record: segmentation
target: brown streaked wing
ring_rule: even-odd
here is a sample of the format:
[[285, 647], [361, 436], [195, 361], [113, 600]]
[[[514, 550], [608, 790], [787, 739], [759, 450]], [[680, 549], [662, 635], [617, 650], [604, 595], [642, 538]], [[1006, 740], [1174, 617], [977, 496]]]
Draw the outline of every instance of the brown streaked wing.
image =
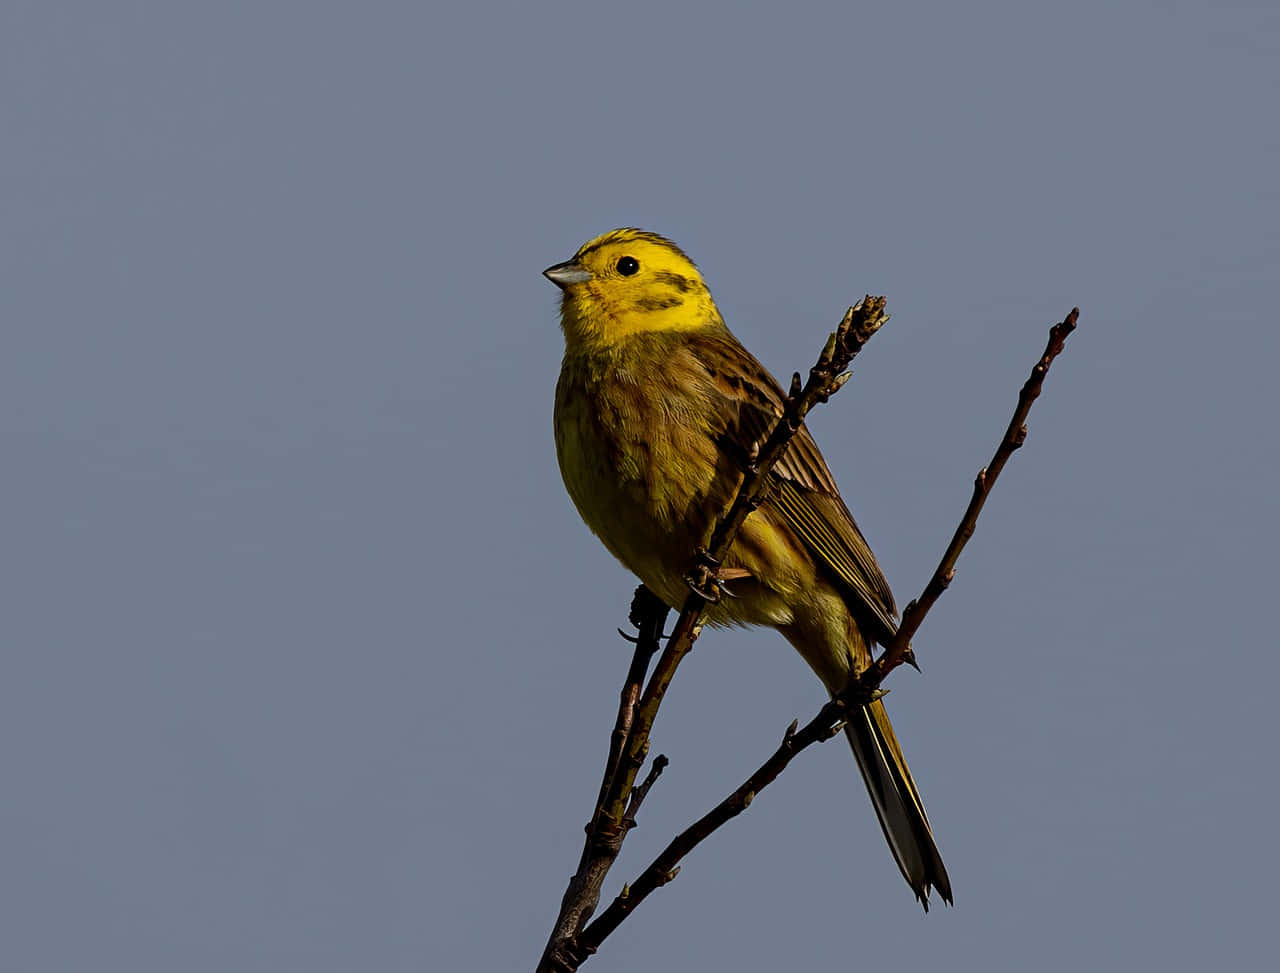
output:
[[871, 612], [883, 627], [883, 632], [868, 632], [872, 637], [881, 640], [896, 631], [896, 608], [891, 591], [865, 539], [839, 496], [806, 489], [778, 476], [777, 487], [767, 501], [785, 515], [787, 522], [855, 595], [864, 608]]
[[[884, 626], [886, 635], [896, 630], [896, 608], [890, 588], [869, 546], [841, 497], [833, 477], [810, 431], [803, 425], [771, 473], [776, 483], [768, 501], [866, 609]], [[715, 388], [724, 395], [723, 408], [716, 411], [726, 422], [718, 437], [721, 448], [743, 463], [753, 444], [762, 444], [781, 414], [784, 392], [767, 370], [729, 334], [701, 336], [694, 340], [694, 352], [706, 367]]]

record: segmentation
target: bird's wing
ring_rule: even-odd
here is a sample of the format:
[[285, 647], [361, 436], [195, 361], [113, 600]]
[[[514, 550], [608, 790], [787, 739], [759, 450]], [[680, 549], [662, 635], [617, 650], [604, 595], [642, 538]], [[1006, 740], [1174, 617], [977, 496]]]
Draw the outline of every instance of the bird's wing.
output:
[[[845, 504], [819, 448], [806, 427], [801, 427], [772, 471], [773, 488], [768, 501], [810, 549], [824, 563], [862, 607], [884, 626], [886, 635], [896, 630], [896, 609], [892, 592], [869, 546]], [[784, 392], [767, 370], [729, 335], [699, 343], [699, 355], [722, 399], [718, 412], [725, 424], [718, 430], [720, 446], [741, 462], [745, 462], [754, 444], [763, 445], [782, 412]]]

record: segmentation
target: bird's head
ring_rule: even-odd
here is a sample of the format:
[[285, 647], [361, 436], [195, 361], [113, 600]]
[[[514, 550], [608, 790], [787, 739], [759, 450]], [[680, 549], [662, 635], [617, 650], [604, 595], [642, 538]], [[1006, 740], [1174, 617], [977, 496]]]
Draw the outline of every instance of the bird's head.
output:
[[625, 227], [608, 232], [584, 244], [570, 260], [548, 268], [542, 273], [562, 290], [561, 321], [569, 347], [576, 344], [609, 345], [633, 334], [724, 327], [721, 317], [696, 265], [677, 245], [657, 234]]

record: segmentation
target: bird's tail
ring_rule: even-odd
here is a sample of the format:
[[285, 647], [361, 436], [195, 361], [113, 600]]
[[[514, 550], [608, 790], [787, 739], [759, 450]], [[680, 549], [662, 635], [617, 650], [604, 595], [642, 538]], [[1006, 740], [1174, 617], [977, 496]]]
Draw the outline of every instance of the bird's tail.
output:
[[845, 730], [884, 833], [900, 870], [927, 912], [930, 887], [936, 888], [941, 898], [948, 904], [952, 904], [952, 892], [947, 872], [933, 838], [924, 807], [882, 702], [877, 700], [852, 715]]

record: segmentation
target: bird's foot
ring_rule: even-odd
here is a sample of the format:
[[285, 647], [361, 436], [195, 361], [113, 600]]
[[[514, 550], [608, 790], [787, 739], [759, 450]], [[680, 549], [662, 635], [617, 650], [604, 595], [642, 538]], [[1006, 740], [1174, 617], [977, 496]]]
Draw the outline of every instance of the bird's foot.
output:
[[723, 595], [738, 597], [726, 587], [726, 582], [752, 577], [750, 571], [735, 567], [724, 567], [703, 548], [698, 548], [694, 566], [684, 579], [689, 588], [695, 593], [711, 604], [718, 603]]

